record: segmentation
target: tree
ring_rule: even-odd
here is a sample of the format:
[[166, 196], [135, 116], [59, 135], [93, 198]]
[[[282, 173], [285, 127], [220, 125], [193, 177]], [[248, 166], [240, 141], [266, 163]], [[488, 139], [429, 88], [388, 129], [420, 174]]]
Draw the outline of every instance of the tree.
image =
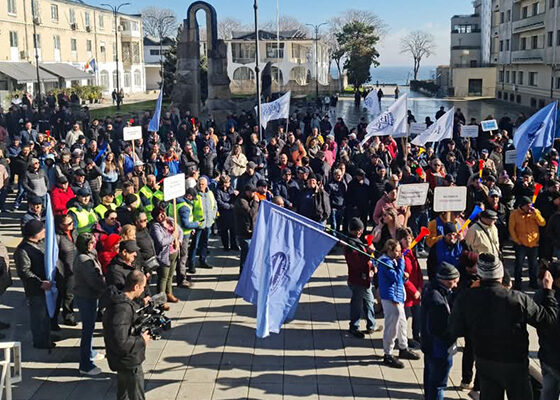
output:
[[376, 58], [380, 56], [375, 47], [379, 40], [375, 27], [359, 21], [355, 21], [344, 25], [341, 32], [337, 34], [337, 40], [340, 47], [339, 51], [344, 54], [340, 58], [345, 57], [344, 67], [347, 72], [349, 83], [353, 85], [355, 90], [371, 79], [370, 71], [370, 67], [380, 65]]
[[177, 19], [175, 13], [171, 10], [166, 8], [148, 7], [141, 11], [143, 23], [143, 31], [148, 35], [159, 39], [167, 37], [174, 34], [177, 28]]
[[413, 70], [414, 76], [414, 80], [417, 80], [419, 70], [422, 59], [425, 57], [427, 58], [433, 54], [436, 46], [434, 36], [430, 33], [422, 31], [413, 31], [401, 39], [401, 53], [409, 53], [413, 56], [414, 64]]
[[[308, 35], [308, 29], [305, 24], [298, 20], [297, 18], [289, 16], [280, 16], [279, 21], [279, 31], [285, 31], [298, 30]], [[277, 23], [276, 19], [265, 22], [260, 28], [261, 29], [272, 32], [276, 32], [277, 28]]]
[[244, 31], [250, 31], [251, 29], [247, 26], [243, 24], [240, 20], [232, 18], [225, 18], [225, 19], [218, 21], [218, 35], [219, 39], [227, 40], [232, 39], [233, 32]]
[[[164, 97], [170, 97], [175, 83], [175, 77], [177, 65], [177, 40], [174, 40], [172, 44], [164, 53], [163, 71], [164, 87]], [[181, 29], [178, 29], [177, 38], [178, 40], [180, 33]]]

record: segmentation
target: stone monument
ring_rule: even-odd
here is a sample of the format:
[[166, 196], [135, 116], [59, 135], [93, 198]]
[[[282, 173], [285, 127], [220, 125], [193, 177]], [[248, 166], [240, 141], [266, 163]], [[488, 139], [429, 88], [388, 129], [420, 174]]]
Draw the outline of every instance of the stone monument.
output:
[[[203, 1], [196, 1], [189, 6], [177, 44], [177, 65], [175, 81], [171, 96], [174, 103], [183, 109], [191, 111], [192, 115], [200, 116], [204, 113], [212, 114], [216, 121], [223, 121], [227, 115], [232, 113], [236, 107], [231, 99], [230, 80], [227, 74], [227, 46], [223, 40], [218, 40], [217, 30], [218, 30], [216, 10], [213, 6]], [[206, 14], [208, 69], [208, 97], [204, 110], [201, 103], [200, 74], [200, 52], [199, 29], [195, 14], [202, 9]]]

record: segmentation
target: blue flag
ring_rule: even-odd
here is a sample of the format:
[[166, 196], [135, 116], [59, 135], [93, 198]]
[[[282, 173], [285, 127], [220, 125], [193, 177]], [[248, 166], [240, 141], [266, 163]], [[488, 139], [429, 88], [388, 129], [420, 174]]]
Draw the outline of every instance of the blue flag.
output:
[[533, 151], [533, 157], [537, 162], [542, 151], [552, 146], [554, 138], [556, 134], [557, 102], [555, 101], [540, 110], [529, 118], [516, 130], [514, 137], [514, 145], [517, 151], [516, 165], [520, 169], [529, 149]]
[[153, 116], [149, 123], [148, 127], [148, 131], [153, 132], [158, 132], [159, 130], [161, 111], [162, 106], [163, 88], [163, 81], [162, 84], [156, 105], [155, 111]]
[[278, 333], [285, 320], [293, 317], [303, 288], [319, 265], [338, 240], [324, 232], [322, 225], [263, 200], [260, 206], [256, 224], [246, 262], [235, 292], [249, 302], [257, 306], [257, 337], [262, 338], [269, 336], [270, 332]]
[[56, 237], [54, 217], [51, 204], [50, 195], [47, 193], [46, 209], [45, 232], [45, 269], [46, 279], [51, 282], [51, 289], [45, 292], [48, 313], [51, 318], [54, 316], [56, 305], [56, 301], [58, 292], [56, 286], [55, 280], [56, 270], [56, 266], [58, 259], [59, 251]]

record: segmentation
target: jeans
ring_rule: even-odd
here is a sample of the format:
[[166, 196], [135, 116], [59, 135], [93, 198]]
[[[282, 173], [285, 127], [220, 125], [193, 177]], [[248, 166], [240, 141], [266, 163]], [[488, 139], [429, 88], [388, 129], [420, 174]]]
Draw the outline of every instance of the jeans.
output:
[[93, 350], [92, 343], [93, 335], [95, 327], [95, 323], [97, 315], [98, 299], [85, 299], [87, 298], [76, 297], [76, 302], [79, 310], [80, 318], [82, 322], [82, 329], [80, 345], [80, 358], [79, 369], [82, 371], [89, 371], [96, 367], [92, 360], [93, 360], [97, 353]]
[[251, 239], [247, 239], [239, 237], [237, 238], [240, 248], [240, 274], [241, 272], [244, 264], [246, 260], [251, 242]]
[[336, 237], [336, 232], [339, 232], [343, 227], [344, 208], [332, 208], [331, 213], [329, 217], [329, 221], [328, 221]]
[[424, 356], [424, 384], [425, 400], [444, 400], [444, 391], [447, 386], [449, 374], [452, 366], [452, 357], [444, 358], [434, 358], [426, 354]]
[[18, 176], [18, 190], [14, 204], [14, 206], [19, 208], [25, 196], [25, 190], [23, 187], [23, 176]]
[[480, 384], [480, 398], [483, 400], [492, 400], [497, 399], [502, 400], [504, 397], [506, 391], [508, 400], [532, 400], [533, 396], [527, 363], [516, 364], [504, 363], [486, 360], [478, 358], [476, 363]]
[[413, 339], [420, 342], [421, 328], [421, 307], [419, 303], [418, 305], [414, 305], [410, 307], [405, 307], [405, 313], [408, 319], [410, 316], [412, 319], [412, 327]]
[[121, 370], [117, 371], [117, 400], [145, 400], [144, 385], [144, 375], [141, 365], [131, 369]]
[[206, 262], [207, 253], [208, 249], [208, 240], [210, 232], [210, 228], [201, 228], [194, 231], [193, 237], [189, 250], [189, 266], [195, 266], [197, 251], [199, 252], [199, 260], [201, 264], [207, 263]]
[[28, 297], [30, 324], [33, 340], [33, 346], [39, 348], [50, 348], [52, 342], [50, 335], [50, 319], [47, 311], [45, 294], [40, 294], [42, 295]]
[[532, 286], [537, 286], [537, 279], [538, 263], [537, 259], [538, 253], [538, 247], [532, 247], [532, 248], [520, 245], [515, 245], [515, 269], [514, 273], [515, 281], [515, 288], [521, 288], [522, 276], [523, 264], [526, 257], [528, 261], [530, 284]]
[[540, 400], [558, 400], [560, 397], [560, 371], [552, 368], [546, 364], [541, 361], [541, 366], [543, 377], [543, 385]]
[[383, 333], [383, 347], [385, 355], [391, 355], [395, 345], [395, 341], [396, 339], [399, 350], [404, 350], [408, 348], [407, 329], [407, 322], [404, 309], [404, 304], [400, 303], [396, 304], [389, 300], [381, 299], [382, 303], [385, 320], [385, 327]]
[[372, 291], [371, 286], [367, 288], [366, 287], [349, 284], [352, 294], [350, 305], [350, 330], [354, 331], [358, 331], [360, 327], [360, 318], [363, 310], [366, 320], [366, 329], [374, 329], [376, 324], [375, 317]]

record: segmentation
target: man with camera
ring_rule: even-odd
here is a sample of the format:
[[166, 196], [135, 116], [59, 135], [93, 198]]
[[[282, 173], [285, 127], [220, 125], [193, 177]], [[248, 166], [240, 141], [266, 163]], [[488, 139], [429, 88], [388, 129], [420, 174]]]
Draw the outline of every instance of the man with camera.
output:
[[146, 343], [151, 340], [150, 334], [146, 331], [136, 335], [133, 328], [138, 318], [136, 311], [138, 307], [136, 300], [144, 296], [146, 283], [146, 276], [140, 270], [132, 270], [126, 277], [122, 293], [114, 285], [109, 288], [105, 296], [104, 303], [106, 310], [103, 316], [103, 330], [107, 357], [110, 369], [117, 372], [117, 400], [144, 400], [144, 378], [142, 366], [145, 357]]

